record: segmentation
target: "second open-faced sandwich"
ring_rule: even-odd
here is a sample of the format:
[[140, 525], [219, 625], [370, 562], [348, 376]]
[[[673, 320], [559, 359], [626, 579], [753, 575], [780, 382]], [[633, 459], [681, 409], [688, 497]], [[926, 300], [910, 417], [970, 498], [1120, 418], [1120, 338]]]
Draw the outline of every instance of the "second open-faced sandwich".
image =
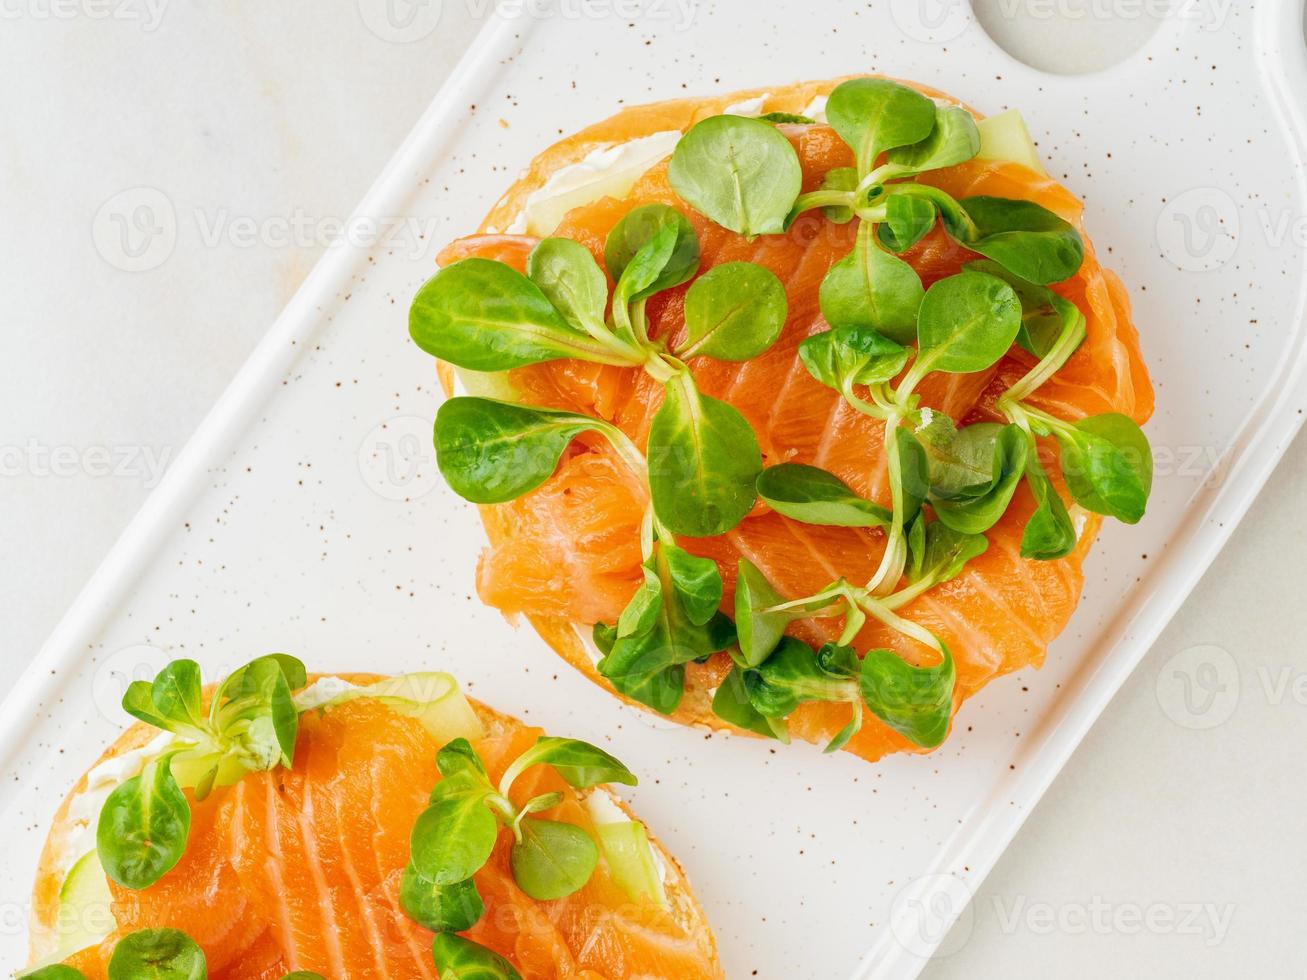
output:
[[390, 978], [394, 980], [528, 980], [722, 976], [711, 932], [680, 868], [608, 787], [637, 781], [622, 763], [593, 744], [546, 735], [465, 697], [447, 674], [308, 676], [295, 658], [273, 654], [254, 661], [216, 686], [202, 687], [198, 664], [183, 659], [129, 688], [123, 707], [139, 719], [81, 780], [60, 808], [42, 855], [33, 904], [32, 966], [26, 976], [47, 980], [245, 980]]
[[1152, 482], [1152, 454], [1141, 430], [1154, 401], [1122, 283], [1101, 266], [1083, 232], [1080, 201], [1044, 172], [1019, 114], [986, 119], [943, 94], [881, 78], [859, 78], [631, 108], [546, 150], [492, 210], [478, 234], [451, 244], [410, 308], [411, 337], [444, 365], [446, 387], [461, 393], [441, 405], [434, 429], [439, 466], [453, 489], [481, 507], [491, 544], [480, 564], [479, 594], [509, 615], [523, 615], [570, 663], [624, 698], [684, 722], [842, 747], [866, 758], [939, 746], [960, 704], [997, 676], [1040, 661], [1079, 603], [1084, 561], [1104, 516], [1132, 524], [1142, 518]]

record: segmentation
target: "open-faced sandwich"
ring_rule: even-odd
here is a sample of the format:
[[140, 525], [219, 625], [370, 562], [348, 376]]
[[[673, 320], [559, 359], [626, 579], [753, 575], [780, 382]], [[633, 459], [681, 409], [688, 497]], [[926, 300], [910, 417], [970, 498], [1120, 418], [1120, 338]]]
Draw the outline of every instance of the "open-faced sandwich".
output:
[[135, 681], [124, 698], [125, 709], [139, 719], [84, 777], [63, 803], [44, 849], [35, 890], [30, 976], [47, 980], [153, 980], [355, 978], [468, 980], [722, 977], [712, 934], [680, 868], [605, 785], [637, 782], [623, 764], [593, 744], [545, 735], [463, 696], [447, 674], [309, 676], [294, 657], [271, 655], [257, 659], [215, 686], [202, 687], [197, 663], [173, 661], [151, 682]]
[[1151, 451], [1140, 429], [1154, 403], [1122, 283], [1100, 265], [1081, 228], [1081, 202], [1044, 171], [1019, 114], [985, 118], [943, 94], [881, 78], [860, 78], [631, 108], [546, 150], [492, 210], [478, 234], [451, 244], [410, 308], [411, 337], [440, 362], [447, 390], [462, 389], [439, 408], [434, 431], [439, 468], [456, 492], [479, 505], [491, 541], [478, 572], [480, 596], [509, 615], [523, 615], [566, 660], [621, 696], [681, 721], [845, 748], [867, 759], [940, 745], [961, 702], [999, 675], [1041, 662], [1047, 645], [1066, 625], [1081, 595], [1083, 562], [1104, 516], [1133, 524], [1143, 516], [1152, 481]]

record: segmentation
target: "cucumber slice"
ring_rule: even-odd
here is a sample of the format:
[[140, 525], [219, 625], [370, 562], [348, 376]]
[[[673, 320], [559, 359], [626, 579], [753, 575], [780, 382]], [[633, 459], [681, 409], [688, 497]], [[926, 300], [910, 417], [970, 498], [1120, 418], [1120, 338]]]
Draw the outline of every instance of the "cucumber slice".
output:
[[556, 172], [547, 183], [528, 198], [525, 205], [526, 232], [543, 237], [552, 234], [568, 211], [591, 203], [604, 197], [625, 198], [639, 179], [654, 166], [671, 155], [682, 134], [678, 130], [651, 134], [625, 143], [598, 149], [579, 162], [565, 167]]
[[599, 824], [595, 827], [603, 854], [614, 880], [634, 901], [651, 901], [661, 907], [666, 907], [667, 903], [661, 875], [644, 824], [632, 820], [617, 823]]
[[520, 402], [522, 394], [510, 380], [506, 372], [495, 373], [473, 371], [456, 367], [456, 373], [467, 395], [509, 402]]
[[[361, 698], [378, 700], [396, 713], [417, 718], [428, 731], [443, 744], [456, 738], [463, 737], [473, 740], [483, 737], [484, 731], [479, 719], [450, 674], [437, 672], [423, 672], [402, 675], [364, 686], [347, 686], [343, 690], [319, 689], [315, 683], [295, 698], [298, 710], [328, 708]], [[323, 692], [331, 696], [320, 697]]]
[[978, 122], [981, 144], [977, 159], [1013, 162], [1022, 165], [1042, 175], [1046, 175], [1046, 171], [1021, 114], [1018, 110], [1012, 109]]
[[92, 850], [77, 860], [68, 872], [60, 889], [57, 923], [59, 946], [55, 959], [61, 960], [78, 951], [101, 942], [115, 927], [111, 906], [112, 898], [107, 877], [101, 865], [96, 851]]

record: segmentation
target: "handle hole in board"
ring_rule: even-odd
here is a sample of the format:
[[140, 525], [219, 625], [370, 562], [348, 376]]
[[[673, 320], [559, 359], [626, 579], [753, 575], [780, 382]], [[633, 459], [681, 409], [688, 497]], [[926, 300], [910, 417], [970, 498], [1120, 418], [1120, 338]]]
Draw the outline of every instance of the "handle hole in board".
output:
[[[1054, 74], [1079, 75], [1098, 72], [1125, 61], [1147, 44], [1164, 24], [1179, 18], [1196, 19], [1205, 30], [1220, 29], [1226, 20], [1232, 0], [971, 0], [974, 16], [993, 41], [1018, 61], [1038, 70]], [[967, 0], [913, 0], [923, 4], [963, 3]]]

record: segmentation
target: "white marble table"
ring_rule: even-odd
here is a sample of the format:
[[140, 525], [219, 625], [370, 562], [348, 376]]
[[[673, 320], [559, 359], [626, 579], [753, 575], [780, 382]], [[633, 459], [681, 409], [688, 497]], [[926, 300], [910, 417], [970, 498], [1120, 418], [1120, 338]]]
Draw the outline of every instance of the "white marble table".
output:
[[[376, 0], [329, 4], [297, 0], [173, 5], [167, 0], [2, 0], [0, 9], [0, 404], [0, 617], [5, 633], [1, 694], [25, 665], [177, 451], [321, 253], [320, 233], [348, 215], [475, 33], [481, 3], [446, 1], [439, 23], [415, 23], [413, 44], [376, 29]], [[1307, 841], [1299, 828], [1307, 803], [1307, 666], [1297, 645], [1307, 630], [1306, 520], [1299, 507], [1307, 474], [1307, 443], [1300, 439], [1230, 545], [1037, 809], [928, 973], [928, 977], [1285, 976], [1301, 973], [1307, 942], [1299, 921]], [[985, 0], [981, 12], [988, 26], [1041, 66], [1081, 71], [1137, 44], [1145, 27], [1123, 2], [1121, 23], [1055, 15], [1093, 7], [1091, 0]], [[1176, 723], [1157, 691], [1197, 657], [1227, 664], [1239, 682], [1202, 730]], [[176, 232], [115, 267], [103, 259], [124, 241], [100, 208], [121, 191], [164, 195]], [[1051, 64], [1049, 34], [1061, 36], [1072, 55]]]

